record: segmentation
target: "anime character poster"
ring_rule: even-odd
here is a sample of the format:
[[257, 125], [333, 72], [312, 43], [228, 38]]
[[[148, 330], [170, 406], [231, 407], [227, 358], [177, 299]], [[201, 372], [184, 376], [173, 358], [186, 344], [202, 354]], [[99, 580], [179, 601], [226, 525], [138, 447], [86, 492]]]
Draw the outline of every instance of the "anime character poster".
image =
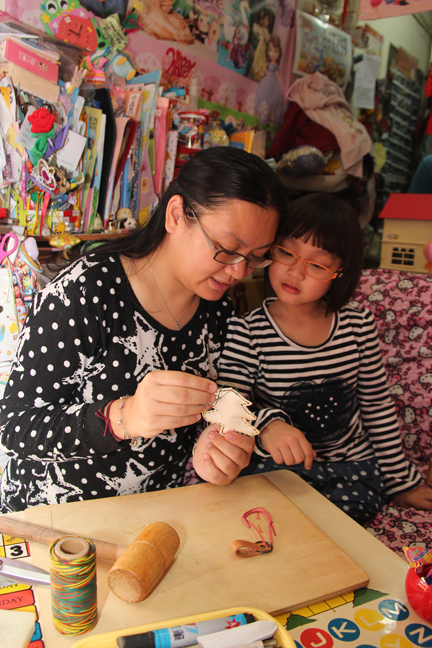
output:
[[[290, 84], [294, 40], [291, 36], [295, 14], [295, 0], [148, 0], [144, 11], [144, 0], [134, 0], [133, 7], [138, 16], [139, 29], [127, 31], [125, 53], [129, 56], [138, 74], [161, 70], [163, 83], [168, 86], [177, 83], [188, 86], [193, 75], [197, 79], [200, 97], [204, 100], [259, 117], [263, 126], [280, 125], [284, 107], [284, 97]], [[76, 0], [6, 0], [6, 12], [19, 20], [58, 38], [109, 57], [110, 42], [104, 37], [103, 24], [104, 20], [83, 6]], [[147, 16], [147, 22], [141, 25], [140, 10]], [[256, 34], [264, 28], [267, 32], [262, 39]], [[83, 0], [84, 4], [97, 0]], [[119, 6], [122, 0], [114, 0]]]
[[250, 41], [251, 19], [251, 9], [249, 4], [249, 0], [225, 0], [225, 12], [221, 37], [218, 50], [218, 63], [223, 66], [244, 75], [246, 71]]
[[293, 68], [293, 73], [304, 76], [316, 72], [320, 72], [327, 76], [344, 90], [350, 77], [351, 70], [352, 52], [351, 39], [350, 35], [297, 9], [297, 24], [295, 44], [295, 52]]
[[373, 20], [404, 15], [432, 10], [432, 0], [360, 0], [359, 7], [359, 20]]

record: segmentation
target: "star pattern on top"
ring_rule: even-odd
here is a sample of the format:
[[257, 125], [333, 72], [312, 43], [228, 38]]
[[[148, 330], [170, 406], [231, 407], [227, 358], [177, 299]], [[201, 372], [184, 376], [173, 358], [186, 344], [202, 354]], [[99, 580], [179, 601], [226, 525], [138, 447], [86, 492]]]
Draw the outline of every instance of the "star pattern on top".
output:
[[223, 435], [229, 430], [234, 430], [248, 436], [256, 436], [260, 431], [248, 422], [256, 420], [256, 416], [247, 408], [253, 403], [243, 397], [238, 391], [230, 387], [224, 387], [218, 389], [215, 395], [217, 399], [213, 404], [211, 409], [203, 413], [204, 419], [209, 422], [220, 426], [219, 432]]

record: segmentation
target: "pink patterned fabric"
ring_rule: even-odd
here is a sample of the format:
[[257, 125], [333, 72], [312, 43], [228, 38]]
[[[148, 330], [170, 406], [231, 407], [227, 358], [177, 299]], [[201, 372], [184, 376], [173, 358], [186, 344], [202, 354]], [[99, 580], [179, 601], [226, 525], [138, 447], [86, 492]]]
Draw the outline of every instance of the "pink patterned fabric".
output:
[[[390, 390], [395, 402], [405, 453], [425, 477], [432, 452], [432, 279], [430, 275], [409, 273], [392, 270], [377, 269], [365, 271], [351, 304], [368, 308], [374, 313]], [[403, 557], [403, 546], [422, 546], [432, 549], [432, 513], [413, 509], [401, 509], [390, 503], [366, 528], [385, 544]]]

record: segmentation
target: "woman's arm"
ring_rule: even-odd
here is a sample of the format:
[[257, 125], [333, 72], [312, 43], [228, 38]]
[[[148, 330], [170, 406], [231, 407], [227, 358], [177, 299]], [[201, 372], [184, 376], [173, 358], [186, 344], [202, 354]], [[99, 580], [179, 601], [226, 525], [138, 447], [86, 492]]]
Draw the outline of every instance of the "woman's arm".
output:
[[[103, 356], [100, 324], [83, 297], [84, 285], [80, 295], [67, 273], [56, 279], [35, 296], [25, 327], [21, 335], [16, 357], [1, 405], [0, 416], [1, 445], [10, 454], [23, 458], [33, 457], [49, 461], [59, 458], [71, 458], [92, 453], [107, 453], [118, 447], [111, 435], [103, 436], [104, 424], [95, 414], [110, 398], [103, 394], [92, 394], [91, 372], [105, 371]], [[85, 263], [76, 269], [76, 281], [85, 276]]]

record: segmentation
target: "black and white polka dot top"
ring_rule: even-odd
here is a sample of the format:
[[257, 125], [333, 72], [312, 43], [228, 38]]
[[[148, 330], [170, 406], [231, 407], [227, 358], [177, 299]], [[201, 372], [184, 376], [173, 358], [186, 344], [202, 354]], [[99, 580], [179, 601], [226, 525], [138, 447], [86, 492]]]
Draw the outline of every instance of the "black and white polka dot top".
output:
[[105, 423], [95, 414], [110, 401], [133, 392], [145, 375], [152, 370], [176, 370], [216, 379], [218, 362], [229, 316], [234, 312], [228, 297], [216, 302], [201, 301], [193, 319], [178, 332], [167, 329], [152, 318], [136, 300], [118, 256], [103, 256], [99, 254], [81, 258], [64, 270], [36, 296], [19, 344], [16, 358], [0, 409], [0, 445], [10, 458], [1, 483], [1, 512], [16, 511], [32, 505], [50, 504], [134, 493], [180, 486], [197, 432], [196, 426], [173, 429], [151, 439], [140, 438], [135, 448], [126, 441], [117, 443], [108, 432], [104, 437]]

